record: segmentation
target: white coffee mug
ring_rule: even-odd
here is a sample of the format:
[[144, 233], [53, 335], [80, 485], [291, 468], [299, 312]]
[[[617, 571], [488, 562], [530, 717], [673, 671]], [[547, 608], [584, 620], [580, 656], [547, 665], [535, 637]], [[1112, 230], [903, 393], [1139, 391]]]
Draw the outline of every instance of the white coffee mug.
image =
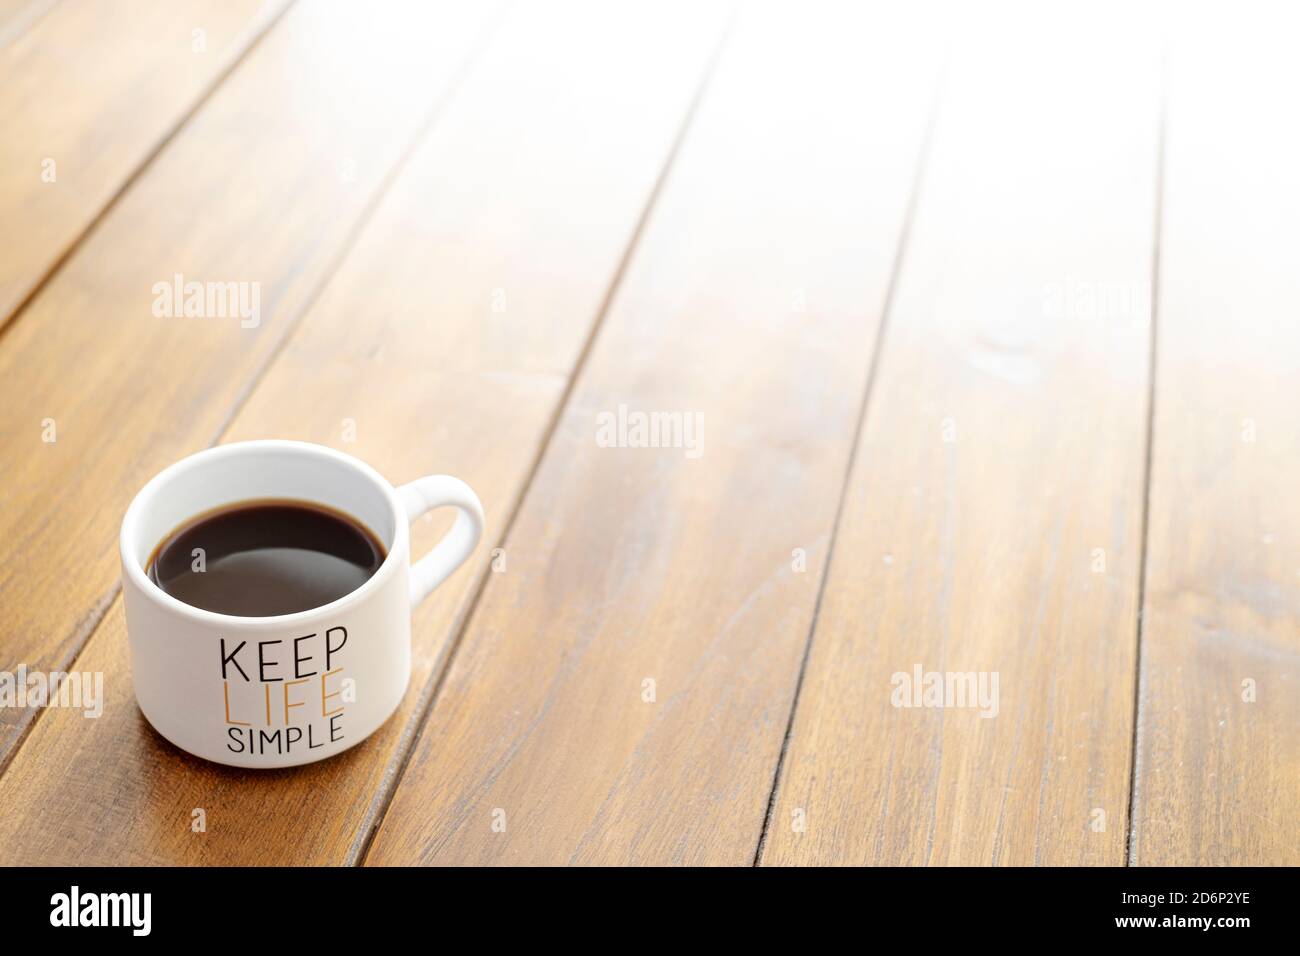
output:
[[[481, 503], [466, 483], [448, 476], [426, 476], [396, 489], [365, 462], [329, 448], [302, 442], [270, 440], [228, 444], [205, 450], [173, 464], [148, 482], [128, 507], [120, 533], [123, 589], [135, 695], [143, 714], [162, 736], [185, 751], [218, 763], [244, 767], [284, 767], [321, 760], [359, 743], [378, 728], [399, 705], [410, 678], [410, 610], [468, 558], [482, 535], [484, 521]], [[328, 506], [361, 521], [383, 544], [387, 555], [376, 572], [356, 590], [322, 607], [276, 617], [238, 617], [195, 608], [171, 596], [146, 575], [148, 560], [162, 540], [195, 516], [227, 505], [259, 499], [294, 499]], [[443, 505], [459, 510], [453, 528], [429, 553], [411, 565], [408, 522]]]

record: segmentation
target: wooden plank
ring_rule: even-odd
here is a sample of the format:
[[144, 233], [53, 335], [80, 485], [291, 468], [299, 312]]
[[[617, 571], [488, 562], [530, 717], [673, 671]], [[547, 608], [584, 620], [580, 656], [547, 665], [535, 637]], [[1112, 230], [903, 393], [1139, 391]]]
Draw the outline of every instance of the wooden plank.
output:
[[[440, 469], [465, 477], [487, 506], [490, 540], [498, 537], [515, 507], [594, 321], [722, 31], [724, 11], [717, 5], [584, 3], [529, 4], [513, 12], [432, 133], [416, 151], [332, 280], [226, 432], [226, 438], [293, 437], [327, 443], [365, 458], [397, 482]], [[387, 794], [427, 700], [428, 688], [487, 568], [492, 546], [487, 545], [417, 613], [412, 687], [398, 715], [361, 747], [335, 760], [285, 773], [248, 774], [186, 758], [149, 732], [132, 701], [122, 614], [116, 604], [75, 666], [104, 673], [109, 698], [103, 718], [89, 722], [66, 710], [44, 713], [0, 784], [0, 858], [6, 862], [339, 863], [355, 859]], [[432, 521], [416, 523], [413, 548], [419, 554], [443, 528]], [[193, 808], [204, 808], [208, 831], [195, 835], [190, 826]]]
[[1300, 861], [1300, 511], [1293, 505], [1300, 476], [1300, 422], [1295, 409], [1300, 370], [1300, 333], [1294, 305], [1300, 292], [1300, 241], [1294, 226], [1300, 215], [1300, 142], [1288, 117], [1300, 74], [1287, 31], [1258, 12], [1224, 20], [1185, 10], [1171, 44], [1169, 107], [1157, 325], [1158, 351], [1131, 862], [1150, 865], [1297, 865]]
[[[506, 572], [491, 577], [369, 854], [368, 863], [749, 863], [755, 853], [881, 306], [916, 161], [934, 68], [901, 33], [908, 26], [871, 18], [847, 26], [818, 9], [745, 5], [712, 84], [509, 535]], [[681, 429], [658, 447], [600, 447], [597, 424], [624, 405], [630, 413], [682, 413]], [[794, 548], [806, 550], [806, 573], [791, 569]]]
[[[825, 592], [761, 860], [765, 864], [1119, 864], [1123, 860], [1128, 792], [1148, 392], [1149, 288], [1154, 232], [1159, 104], [1157, 47], [1140, 21], [1026, 8], [1014, 30], [995, 20], [962, 25], [927, 171], [849, 483]], [[974, 673], [976, 694], [960, 709], [916, 705], [910, 685], [918, 665], [924, 673]], [[1107, 70], [1087, 66], [1101, 45], [1108, 50]], [[1034, 42], [1060, 30], [1070, 44]]]
[[[61, 4], [29, 24], [42, 10], [12, 11], [11, 30], [25, 29], [12, 45], [0, 44], [0, 223], [0, 328], [4, 325], [135, 173], [194, 107], [281, 13], [287, 0], [179, 0], [87, 1]], [[0, 38], [7, 30], [0, 12]]]
[[[5, 455], [0, 507], [0, 641], [7, 662], [42, 670], [70, 664], [118, 588], [117, 530], [125, 505], [148, 477], [174, 459], [216, 441], [237, 405], [332, 269], [378, 191], [478, 43], [490, 11], [484, 6], [410, 4], [401, 15], [378, 17], [352, 4], [331, 3], [292, 8], [178, 135], [0, 339], [0, 445]], [[192, 282], [242, 282], [247, 306], [258, 290], [260, 317], [227, 308], [225, 317], [154, 316], [176, 274]], [[0, 758], [10, 748], [31, 712], [0, 709]]]

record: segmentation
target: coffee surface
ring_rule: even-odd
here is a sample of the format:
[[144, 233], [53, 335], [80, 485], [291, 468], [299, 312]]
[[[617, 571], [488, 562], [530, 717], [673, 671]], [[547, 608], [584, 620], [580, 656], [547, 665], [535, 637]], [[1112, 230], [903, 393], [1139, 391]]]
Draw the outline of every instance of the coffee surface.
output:
[[309, 502], [275, 501], [244, 501], [198, 517], [170, 534], [156, 549], [147, 568], [147, 575], [167, 593], [192, 607], [229, 615], [259, 617], [293, 613], [323, 606], [356, 590], [377, 571], [385, 557], [383, 546], [357, 519]]

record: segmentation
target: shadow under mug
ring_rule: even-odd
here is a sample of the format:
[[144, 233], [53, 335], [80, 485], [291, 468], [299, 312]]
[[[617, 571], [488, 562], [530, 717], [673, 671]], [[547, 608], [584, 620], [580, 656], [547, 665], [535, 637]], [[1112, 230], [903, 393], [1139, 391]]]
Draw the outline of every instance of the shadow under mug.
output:
[[[484, 519], [480, 500], [464, 482], [448, 476], [426, 476], [396, 489], [364, 461], [323, 446], [296, 441], [262, 440], [228, 444], [202, 451], [167, 467], [144, 486], [126, 511], [120, 534], [123, 590], [135, 696], [145, 717], [162, 736], [185, 751], [218, 763], [244, 767], [285, 767], [321, 760], [359, 743], [383, 724], [398, 706], [407, 687], [411, 670], [410, 627], [412, 609], [469, 557], [483, 533]], [[353, 592], [319, 608], [271, 617], [239, 617], [198, 609], [175, 599], [146, 576], [146, 564], [158, 542], [188, 520], [207, 511], [243, 501], [269, 498], [294, 499], [330, 506], [363, 522], [383, 543], [387, 556], [375, 573]], [[458, 509], [454, 526], [428, 554], [411, 564], [408, 522], [444, 505]]]

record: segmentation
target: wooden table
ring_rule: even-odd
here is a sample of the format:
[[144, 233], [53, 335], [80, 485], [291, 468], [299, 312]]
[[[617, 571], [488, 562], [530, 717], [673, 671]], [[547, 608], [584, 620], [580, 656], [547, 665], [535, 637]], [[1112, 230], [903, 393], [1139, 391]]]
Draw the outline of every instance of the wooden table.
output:
[[[0, 860], [6, 863], [359, 864], [1231, 864], [1300, 862], [1300, 229], [1300, 146], [1293, 111], [1300, 70], [1287, 29], [1236, 12], [1218, 21], [1126, 7], [850, 10], [801, 4], [347, 3], [240, 0], [3, 0], [0, 25], [0, 669], [103, 674], [102, 716], [64, 707], [0, 707]], [[292, 771], [246, 772], [191, 759], [156, 736], [133, 703], [115, 541], [125, 504], [152, 473], [205, 445], [258, 437], [310, 439], [365, 458], [396, 483], [433, 471], [463, 476], [486, 503], [489, 541], [415, 616], [413, 681], [401, 709], [377, 734], [341, 757]], [[165, 314], [154, 288], [177, 279], [257, 286], [258, 316]], [[931, 673], [998, 693], [982, 703], [922, 694]], [[417, 553], [446, 527], [431, 519], [415, 527]], [[647, 445], [637, 421], [681, 424]]]

